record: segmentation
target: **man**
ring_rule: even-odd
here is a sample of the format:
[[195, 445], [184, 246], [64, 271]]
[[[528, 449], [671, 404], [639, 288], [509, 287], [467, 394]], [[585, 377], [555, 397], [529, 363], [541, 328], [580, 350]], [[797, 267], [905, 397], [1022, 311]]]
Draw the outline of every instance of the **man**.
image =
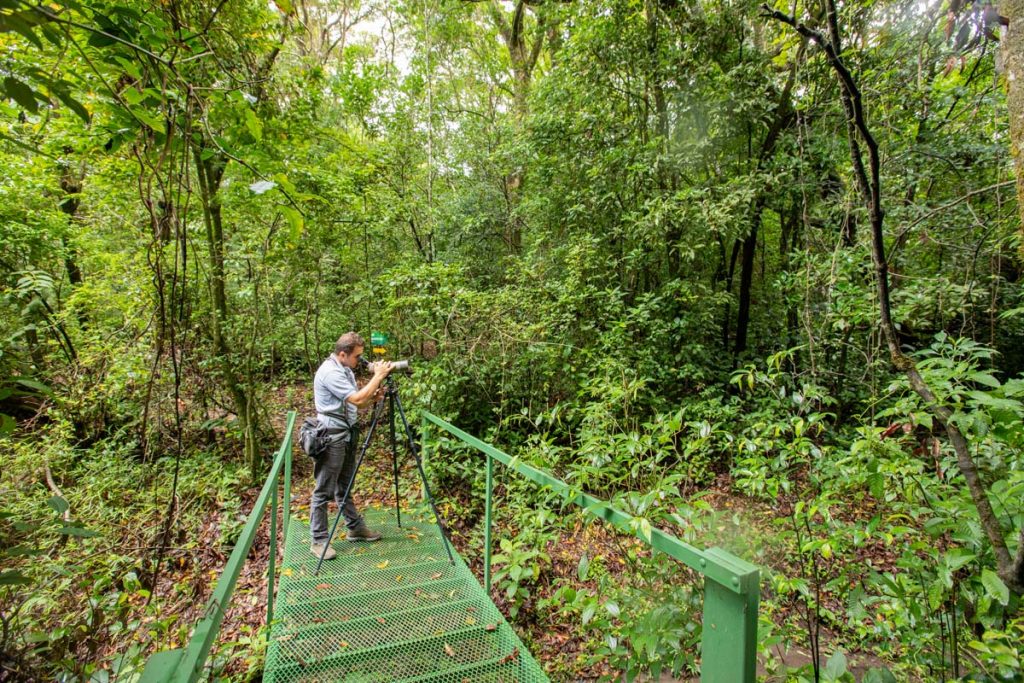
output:
[[[312, 495], [310, 529], [312, 553], [319, 557], [328, 541], [327, 503], [332, 498], [341, 506], [343, 496], [356, 467], [356, 448], [358, 440], [357, 409], [373, 402], [381, 383], [392, 369], [392, 362], [374, 363], [372, 379], [361, 389], [357, 386], [353, 370], [357, 366], [365, 344], [361, 336], [352, 331], [342, 335], [335, 344], [334, 352], [321, 365], [316, 373], [313, 385], [314, 401], [319, 420], [327, 427], [332, 439], [327, 451], [316, 460], [314, 468], [315, 487]], [[347, 525], [347, 541], [378, 541], [382, 535], [369, 529], [362, 519], [353, 501], [352, 490], [341, 509]], [[333, 559], [336, 555], [335, 549], [328, 547], [324, 559]]]

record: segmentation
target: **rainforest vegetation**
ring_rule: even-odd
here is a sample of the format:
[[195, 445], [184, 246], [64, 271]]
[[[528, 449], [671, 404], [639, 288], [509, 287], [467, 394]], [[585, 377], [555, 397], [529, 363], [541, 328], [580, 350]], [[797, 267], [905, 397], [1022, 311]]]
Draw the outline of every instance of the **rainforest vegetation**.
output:
[[[149, 655], [186, 642], [269, 468], [288, 410], [311, 414], [311, 376], [343, 331], [387, 331], [392, 358], [409, 358], [417, 372], [401, 381], [411, 416], [424, 409], [597, 497], [699, 547], [720, 546], [761, 568], [758, 671], [768, 681], [1018, 681], [1024, 658], [1024, 266], [1016, 152], [1024, 142], [1024, 3], [974, 0], [360, 0], [0, 0], [0, 681], [136, 681]], [[644, 676], [686, 681], [700, 669], [701, 588], [695, 574], [572, 510], [507, 472], [499, 476], [494, 599], [553, 681]], [[266, 537], [248, 566], [208, 668], [209, 680], [259, 680], [265, 649]], [[453, 443], [429, 462], [428, 475], [461, 553], [480, 556], [483, 460]], [[308, 472], [298, 471], [295, 496], [308, 496]], [[370, 476], [359, 490], [387, 496]]]

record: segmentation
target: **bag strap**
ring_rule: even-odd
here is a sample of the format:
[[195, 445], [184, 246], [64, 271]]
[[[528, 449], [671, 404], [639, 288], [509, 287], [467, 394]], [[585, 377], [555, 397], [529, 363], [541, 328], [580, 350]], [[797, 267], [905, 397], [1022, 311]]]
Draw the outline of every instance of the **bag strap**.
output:
[[343, 415], [333, 411], [317, 411], [317, 415], [322, 415], [340, 420], [344, 423], [347, 429], [351, 429], [351, 425], [348, 420], [346, 415]]

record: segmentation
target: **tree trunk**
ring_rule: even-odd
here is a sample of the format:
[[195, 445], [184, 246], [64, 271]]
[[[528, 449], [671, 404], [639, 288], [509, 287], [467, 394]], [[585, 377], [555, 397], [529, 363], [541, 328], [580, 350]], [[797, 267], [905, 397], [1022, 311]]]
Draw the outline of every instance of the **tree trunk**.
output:
[[210, 326], [215, 356], [218, 361], [224, 382], [233, 400], [236, 416], [243, 434], [245, 458], [255, 476], [258, 469], [257, 431], [255, 427], [255, 413], [250, 405], [252, 399], [235, 370], [231, 355], [231, 346], [224, 335], [229, 316], [226, 288], [223, 225], [219, 191], [227, 161], [221, 154], [215, 153], [204, 160], [201, 148], [195, 147], [194, 154], [202, 203], [210, 272], [211, 315]]
[[1009, 25], [1001, 38], [1005, 69], [1005, 81], [1007, 85], [1007, 107], [1009, 116], [1010, 148], [1015, 160], [1018, 204], [1021, 219], [1022, 231], [1024, 231], [1024, 0], [1003, 0], [999, 5], [999, 13], [1008, 19]]

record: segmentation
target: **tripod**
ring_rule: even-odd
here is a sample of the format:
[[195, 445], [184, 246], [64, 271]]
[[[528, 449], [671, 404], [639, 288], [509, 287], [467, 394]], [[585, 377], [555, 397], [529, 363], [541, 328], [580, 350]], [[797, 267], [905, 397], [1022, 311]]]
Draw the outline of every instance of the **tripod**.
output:
[[398, 526], [401, 527], [398, 454], [395, 417], [396, 408], [402, 424], [407, 446], [415, 461], [427, 500], [435, 517], [450, 563], [454, 566], [454, 560], [443, 520], [436, 506], [428, 484], [419, 450], [404, 411], [394, 378], [389, 375], [384, 382], [385, 393], [375, 404], [371, 422], [360, 449], [357, 460], [338, 506], [338, 511], [313, 575], [318, 575], [329, 547], [343, 514], [344, 506], [351, 492], [357, 474], [381, 417], [385, 402], [389, 405], [388, 415], [395, 490], [395, 509]]

